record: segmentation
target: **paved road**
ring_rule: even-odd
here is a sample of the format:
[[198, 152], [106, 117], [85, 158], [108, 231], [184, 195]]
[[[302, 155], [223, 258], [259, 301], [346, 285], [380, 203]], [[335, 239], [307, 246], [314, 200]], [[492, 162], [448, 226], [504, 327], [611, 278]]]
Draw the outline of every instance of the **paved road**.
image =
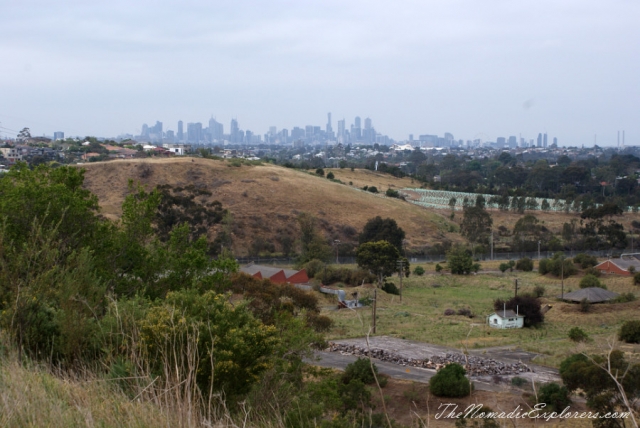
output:
[[[394, 364], [373, 359], [380, 373], [388, 375], [393, 378], [412, 381], [423, 383], [428, 383], [429, 379], [437, 372], [434, 370], [413, 367], [407, 367]], [[308, 363], [319, 366], [339, 369], [344, 370], [348, 364], [356, 360], [358, 357], [351, 355], [343, 355], [338, 352], [329, 352], [315, 351], [316, 360], [307, 360]], [[494, 391], [500, 391], [505, 389], [504, 386], [498, 385], [489, 382], [473, 379], [474, 386], [477, 390]]]

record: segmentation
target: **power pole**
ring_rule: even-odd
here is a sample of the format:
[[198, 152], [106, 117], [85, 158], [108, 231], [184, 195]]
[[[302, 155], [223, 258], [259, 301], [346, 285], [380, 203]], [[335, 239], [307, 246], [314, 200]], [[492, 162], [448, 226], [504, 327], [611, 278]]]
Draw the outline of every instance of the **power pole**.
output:
[[400, 303], [402, 303], [402, 290], [403, 288], [402, 283], [404, 272], [404, 260], [399, 260], [398, 262], [397, 260], [397, 265], [399, 268], [400, 289]]
[[538, 260], [540, 260], [540, 246], [541, 242], [539, 239], [538, 244]]
[[493, 260], [493, 254], [494, 244], [493, 231], [491, 231], [491, 239], [490, 243], [491, 253], [491, 260]]
[[564, 257], [562, 257], [561, 260], [561, 297], [563, 300], [564, 296]]
[[376, 315], [377, 295], [377, 289], [378, 288], [374, 289], [374, 296], [372, 309], [373, 325], [373, 332], [375, 335], [376, 331]]
[[518, 287], [518, 280], [517, 278], [513, 281], [515, 281], [515, 297], [517, 297]]

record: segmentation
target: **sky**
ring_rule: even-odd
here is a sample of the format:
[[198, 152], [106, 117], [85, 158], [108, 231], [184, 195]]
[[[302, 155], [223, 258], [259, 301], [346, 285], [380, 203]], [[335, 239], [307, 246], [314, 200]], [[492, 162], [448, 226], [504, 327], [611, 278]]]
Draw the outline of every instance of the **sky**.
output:
[[177, 121], [206, 123], [213, 115], [228, 133], [230, 120], [237, 117], [240, 127], [263, 135], [271, 125], [278, 129], [309, 125], [325, 127], [329, 111], [336, 131], [337, 120], [345, 118], [348, 128], [356, 116], [371, 118], [377, 131], [400, 141], [411, 135], [452, 133], [456, 139], [489, 141], [512, 135], [534, 140], [540, 131], [558, 139], [560, 145], [617, 145], [617, 132], [624, 130], [626, 145], [640, 145], [640, 3], [636, 0], [392, 0], [262, 0], [206, 1], [0, 0], [0, 136], [13, 136], [25, 126], [36, 136], [64, 130], [65, 135], [112, 137], [125, 133], [139, 134], [143, 123], [163, 122], [165, 129], [177, 130]]

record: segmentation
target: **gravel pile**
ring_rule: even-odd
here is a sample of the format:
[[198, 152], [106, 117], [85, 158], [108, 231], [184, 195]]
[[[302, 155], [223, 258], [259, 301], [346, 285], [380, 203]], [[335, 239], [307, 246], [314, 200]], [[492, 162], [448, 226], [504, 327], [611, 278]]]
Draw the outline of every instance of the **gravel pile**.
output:
[[[534, 371], [523, 363], [519, 362], [515, 363], [507, 363], [491, 359], [483, 358], [475, 356], [466, 356], [462, 354], [454, 353], [448, 353], [444, 356], [433, 356], [428, 359], [420, 359], [406, 358], [398, 354], [381, 349], [374, 348], [370, 350], [371, 357], [386, 362], [388, 362], [404, 366], [417, 367], [438, 370], [448, 364], [454, 362], [463, 365], [470, 376], [500, 375], [516, 375]], [[329, 342], [329, 347], [324, 351], [333, 352], [339, 352], [344, 355], [350, 355], [368, 357], [370, 352], [367, 349], [352, 345]]]

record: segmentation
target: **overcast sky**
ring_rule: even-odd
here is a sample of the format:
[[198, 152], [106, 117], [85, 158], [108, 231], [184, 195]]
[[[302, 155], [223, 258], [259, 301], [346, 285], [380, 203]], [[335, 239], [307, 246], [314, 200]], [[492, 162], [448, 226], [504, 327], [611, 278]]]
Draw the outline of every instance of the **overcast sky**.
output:
[[334, 131], [338, 120], [345, 117], [348, 128], [355, 116], [370, 117], [377, 131], [402, 140], [410, 135], [453, 133], [456, 139], [492, 139], [514, 135], [530, 139], [545, 131], [564, 145], [593, 145], [595, 133], [599, 145], [616, 145], [617, 131], [626, 130], [626, 145], [640, 145], [640, 1], [622, 0], [434, 0], [206, 1], [0, 0], [0, 77], [0, 135], [16, 136], [11, 132], [28, 126], [36, 136], [63, 130], [66, 135], [116, 136], [122, 133], [139, 133], [143, 123], [164, 122], [164, 129], [177, 129], [177, 121], [206, 123], [212, 114], [229, 130], [230, 119], [236, 116], [241, 127], [263, 135], [271, 125], [280, 129], [308, 125], [325, 126], [328, 112], [332, 112]]

